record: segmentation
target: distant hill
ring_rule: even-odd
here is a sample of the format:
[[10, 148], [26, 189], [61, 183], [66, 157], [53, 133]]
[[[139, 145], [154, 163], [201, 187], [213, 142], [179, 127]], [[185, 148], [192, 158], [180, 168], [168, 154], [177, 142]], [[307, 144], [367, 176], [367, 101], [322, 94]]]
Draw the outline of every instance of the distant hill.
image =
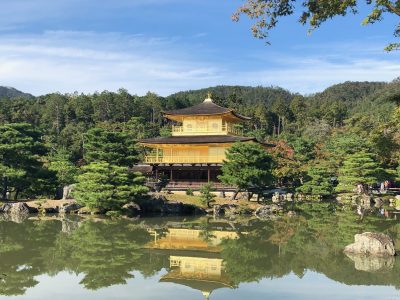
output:
[[0, 99], [3, 98], [11, 98], [9, 99], [21, 97], [26, 98], [34, 98], [34, 96], [30, 94], [22, 92], [14, 88], [10, 87], [8, 87], [0, 86]]
[[324, 90], [323, 92], [317, 93], [311, 97], [318, 100], [331, 101], [339, 101], [350, 102], [362, 99], [368, 97], [387, 86], [388, 83], [384, 82], [352, 82], [348, 81], [343, 83], [333, 85]]
[[295, 95], [290, 92], [289, 91], [279, 87], [264, 87], [260, 86], [256, 87], [244, 86], [229, 86], [221, 85], [202, 89], [185, 91], [179, 92], [166, 97], [168, 107], [168, 100], [172, 101], [183, 107], [193, 105], [203, 101], [207, 94], [207, 93], [211, 92], [214, 100], [219, 104], [225, 106], [232, 105], [233, 102], [238, 104], [243, 103], [247, 105], [262, 103], [267, 106], [269, 106], [278, 99], [281, 99], [286, 102], [290, 102]]

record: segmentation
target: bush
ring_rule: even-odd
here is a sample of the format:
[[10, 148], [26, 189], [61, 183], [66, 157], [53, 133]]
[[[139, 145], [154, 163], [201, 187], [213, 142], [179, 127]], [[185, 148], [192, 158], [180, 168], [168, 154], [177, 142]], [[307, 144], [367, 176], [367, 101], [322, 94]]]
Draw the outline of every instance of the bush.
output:
[[186, 191], [186, 195], [191, 196], [195, 195], [194, 194], [192, 189], [190, 188], [189, 187]]

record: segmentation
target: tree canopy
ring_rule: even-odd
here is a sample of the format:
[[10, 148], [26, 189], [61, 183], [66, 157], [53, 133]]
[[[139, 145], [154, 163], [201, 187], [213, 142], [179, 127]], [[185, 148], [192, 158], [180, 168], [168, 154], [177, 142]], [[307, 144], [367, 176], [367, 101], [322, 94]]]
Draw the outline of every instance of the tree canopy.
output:
[[261, 145], [253, 143], [243, 143], [237, 142], [229, 148], [226, 153], [226, 160], [222, 166], [222, 174], [218, 178], [225, 184], [237, 186], [239, 190], [262, 192], [267, 187], [272, 184], [273, 180], [272, 171], [272, 158]]
[[[301, 11], [298, 21], [303, 25], [308, 25], [311, 31], [321, 26], [324, 22], [337, 16], [345, 16], [348, 14], [357, 14], [360, 6], [364, 4], [370, 5], [370, 11], [361, 24], [365, 25], [372, 24], [381, 21], [386, 14], [400, 16], [400, 1], [382, 0], [373, 1], [371, 0], [325, 0], [320, 1], [310, 0], [277, 0], [246, 0], [244, 4], [238, 8], [231, 18], [235, 21], [239, 21], [241, 15], [243, 14], [256, 21], [251, 29], [254, 37], [262, 39], [268, 38], [270, 30], [276, 27], [279, 20], [283, 17], [296, 14], [298, 10]], [[388, 45], [384, 48], [388, 51], [400, 48], [400, 43], [395, 42]], [[400, 27], [397, 26], [394, 30], [394, 37], [400, 37]]]
[[339, 168], [339, 174], [338, 179], [339, 183], [335, 190], [340, 191], [352, 191], [357, 184], [363, 184], [372, 185], [378, 182], [382, 173], [382, 169], [376, 161], [372, 153], [364, 152], [357, 152], [346, 157], [343, 163], [343, 166]]
[[83, 173], [77, 177], [77, 184], [73, 194], [77, 202], [91, 209], [103, 210], [107, 211], [114, 210], [120, 210], [124, 204], [137, 200], [148, 192], [148, 188], [143, 185], [145, 180], [141, 173], [133, 173], [128, 171], [128, 168], [109, 164], [106, 162], [93, 162], [83, 167]]
[[13, 193], [16, 199], [21, 192], [25, 192], [26, 196], [34, 196], [28, 194], [47, 183], [40, 181], [44, 179], [51, 185], [52, 181], [47, 170], [44, 167], [41, 159], [46, 153], [46, 148], [41, 139], [41, 133], [31, 125], [26, 123], [18, 123], [14, 124], [7, 124], [0, 127], [0, 177], [2, 184], [0, 188], [2, 191], [2, 198], [5, 199], [8, 193]]

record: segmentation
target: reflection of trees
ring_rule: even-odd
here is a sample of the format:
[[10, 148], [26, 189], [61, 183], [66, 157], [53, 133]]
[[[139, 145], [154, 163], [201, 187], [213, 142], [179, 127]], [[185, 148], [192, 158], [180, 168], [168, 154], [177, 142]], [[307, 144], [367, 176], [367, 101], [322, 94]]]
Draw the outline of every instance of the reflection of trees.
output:
[[20, 224], [9, 222], [0, 222], [0, 274], [5, 274], [0, 277], [0, 294], [7, 295], [19, 295], [24, 294], [27, 288], [35, 286], [37, 282], [33, 277], [42, 274], [54, 275], [61, 271], [65, 270], [85, 275], [81, 282], [86, 288], [95, 289], [116, 284], [125, 284], [126, 280], [133, 277], [132, 272], [137, 270], [149, 275], [162, 268], [165, 260], [156, 259], [152, 256], [149, 262], [149, 254], [140, 248], [151, 239], [145, 229], [128, 221], [102, 221], [98, 222], [88, 221], [82, 222], [76, 230], [69, 234], [62, 233], [60, 221], [26, 221]]
[[54, 244], [54, 237], [61, 227], [52, 222], [38, 222], [26, 221], [20, 224], [9, 222], [0, 222], [0, 295], [23, 295], [27, 289], [34, 286], [38, 283], [33, 277], [43, 273], [44, 265], [43, 253], [45, 253], [48, 248], [52, 248]]
[[206, 243], [211, 243], [212, 239], [213, 239], [216, 237], [213, 233], [212, 230], [211, 225], [208, 221], [208, 218], [207, 218], [203, 220], [202, 221], [199, 225], [200, 232], [199, 235]]
[[284, 218], [274, 221], [270, 221], [257, 224], [247, 235], [242, 235], [237, 241], [231, 240], [224, 241], [222, 255], [226, 264], [226, 271], [235, 283], [256, 281], [265, 278], [271, 278], [283, 276], [292, 272], [301, 278], [307, 269], [324, 274], [330, 278], [346, 284], [374, 284], [393, 285], [400, 289], [400, 262], [398, 258], [392, 268], [381, 273], [365, 272], [356, 270], [353, 261], [346, 257], [342, 252], [344, 246], [353, 241], [355, 233], [366, 231], [377, 231], [390, 232], [392, 236], [400, 237], [398, 227], [392, 222], [371, 216], [363, 222], [359, 222], [355, 214], [339, 210], [331, 213], [324, 204], [315, 204], [311, 206], [301, 206], [306, 217]]
[[135, 227], [130, 227], [115, 221], [93, 222], [83, 222], [80, 227], [65, 239], [59, 238], [56, 247], [61, 243], [62, 255], [58, 257], [63, 260], [67, 269], [73, 270], [77, 273], [82, 273], [86, 275], [81, 282], [87, 289], [96, 289], [109, 286], [116, 284], [125, 284], [126, 280], [133, 277], [130, 273], [139, 264], [142, 257], [142, 253], [140, 247], [149, 240], [149, 236], [145, 230]]
[[[169, 256], [168, 252], [144, 248], [152, 238], [145, 228], [156, 228], [161, 231], [168, 227], [165, 219], [160, 220], [156, 218], [138, 222], [123, 220], [94, 220], [78, 221], [71, 219], [70, 230], [63, 232], [62, 222], [57, 220], [43, 221], [28, 220], [19, 224], [11, 222], [0, 222], [0, 295], [22, 295], [29, 288], [38, 284], [34, 277], [42, 274], [55, 275], [62, 270], [84, 275], [81, 284], [88, 289], [96, 289], [117, 284], [125, 284], [135, 270], [146, 276], [153, 276], [160, 270], [169, 266]], [[237, 285], [242, 282], [250, 282], [268, 278], [280, 277], [292, 272], [300, 277], [308, 270], [319, 272], [336, 281], [348, 284], [364, 284], [393, 285], [400, 289], [400, 259], [396, 258], [394, 264], [390, 263], [386, 269], [377, 273], [356, 270], [354, 261], [342, 254], [342, 250], [345, 245], [352, 242], [355, 233], [366, 231], [380, 231], [389, 233], [400, 241], [400, 224], [369, 215], [361, 222], [355, 214], [322, 204], [299, 206], [303, 212], [301, 217], [288, 217], [262, 222], [247, 222], [243, 233], [238, 235], [238, 239], [224, 239], [221, 246], [226, 275]], [[224, 231], [222, 223], [202, 222], [198, 220], [183, 223], [191, 228], [201, 229], [201, 238], [208, 241], [213, 240], [213, 232]], [[364, 268], [365, 262], [356, 261], [360, 269]], [[174, 225], [179, 226], [179, 219], [174, 220]]]

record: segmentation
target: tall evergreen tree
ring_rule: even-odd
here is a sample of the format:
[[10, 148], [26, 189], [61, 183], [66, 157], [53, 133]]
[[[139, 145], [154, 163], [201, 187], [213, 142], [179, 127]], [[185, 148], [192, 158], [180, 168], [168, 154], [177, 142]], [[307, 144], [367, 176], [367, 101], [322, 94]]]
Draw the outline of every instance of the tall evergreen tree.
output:
[[226, 160], [222, 166], [222, 174], [218, 178], [225, 184], [237, 186], [238, 191], [253, 191], [260, 193], [273, 182], [272, 169], [272, 158], [261, 145], [253, 143], [243, 143], [237, 142], [228, 149], [226, 153]]
[[86, 134], [86, 138], [84, 146], [84, 158], [87, 162], [104, 161], [113, 165], [124, 166], [132, 166], [137, 160], [137, 152], [135, 149], [135, 142], [132, 137], [128, 132], [121, 132], [97, 127], [89, 130]]
[[141, 173], [132, 173], [128, 171], [128, 168], [119, 166], [112, 165], [106, 162], [94, 162], [82, 167], [83, 173], [77, 177], [77, 184], [74, 190], [73, 194], [78, 203], [91, 209], [110, 210], [120, 210], [124, 204], [140, 199], [144, 194], [148, 192], [148, 188], [144, 186], [145, 179]]
[[77, 167], [70, 161], [70, 155], [65, 151], [61, 150], [51, 156], [50, 157], [49, 170], [56, 172], [57, 180], [58, 184], [62, 187], [71, 184], [75, 182], [78, 171]]
[[21, 192], [28, 192], [28, 188], [43, 177], [47, 177], [41, 161], [41, 157], [46, 154], [46, 149], [41, 140], [41, 133], [35, 129], [30, 125], [26, 123], [19, 123], [15, 124], [8, 124], [0, 127], [0, 178], [2, 182], [1, 188], [2, 192], [2, 198], [5, 199], [8, 192], [13, 192], [16, 199]]
[[339, 170], [339, 174], [338, 179], [339, 183], [337, 187], [336, 186], [336, 191], [341, 192], [352, 191], [357, 184], [364, 184], [371, 185], [377, 183], [382, 173], [382, 169], [376, 161], [374, 155], [368, 152], [357, 152], [359, 153], [352, 154], [346, 157], [343, 163], [343, 165]]
[[334, 185], [332, 181], [333, 173], [332, 169], [327, 166], [327, 165], [322, 163], [318, 163], [313, 166], [310, 166], [307, 172], [307, 178], [301, 187], [297, 188], [297, 190], [306, 194], [318, 195], [325, 196], [331, 196], [334, 190]]

